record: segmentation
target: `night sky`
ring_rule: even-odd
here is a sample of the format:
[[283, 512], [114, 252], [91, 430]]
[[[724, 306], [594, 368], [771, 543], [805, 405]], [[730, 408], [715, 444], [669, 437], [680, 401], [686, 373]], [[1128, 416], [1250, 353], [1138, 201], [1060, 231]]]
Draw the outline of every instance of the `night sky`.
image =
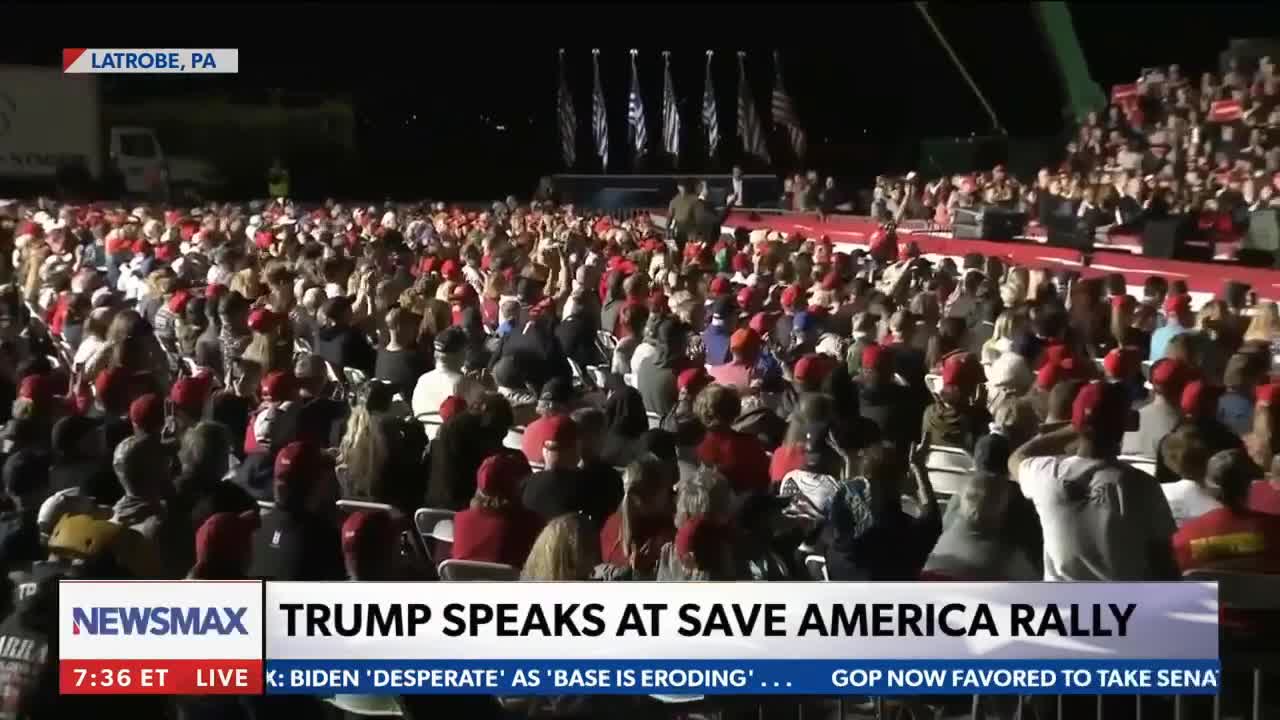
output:
[[[881, 170], [903, 170], [914, 161], [914, 141], [923, 137], [983, 135], [993, 130], [986, 114], [912, 3], [876, 5], [689, 5], [399, 6], [339, 5], [183, 7], [181, 26], [170, 32], [177, 15], [160, 7], [63, 9], [32, 7], [13, 11], [17, 18], [45, 26], [39, 33], [21, 33], [0, 52], [0, 61], [55, 65], [64, 46], [240, 47], [241, 74], [233, 77], [128, 77], [107, 86], [112, 99], [228, 91], [252, 101], [272, 87], [350, 98], [357, 108], [360, 152], [402, 173], [407, 166], [430, 172], [433, 186], [444, 181], [485, 188], [504, 175], [523, 188], [543, 172], [560, 171], [555, 104], [558, 47], [565, 47], [578, 118], [580, 171], [593, 172], [590, 147], [591, 47], [599, 47], [617, 173], [633, 170], [624, 150], [630, 47], [637, 47], [652, 148], [659, 144], [663, 49], [672, 50], [672, 68], [690, 155], [701, 155], [699, 117], [706, 48], [717, 50], [715, 70], [722, 140], [734, 144], [738, 49], [748, 50], [748, 72], [759, 112], [766, 117], [773, 74], [771, 51], [781, 51], [786, 83], [810, 140], [812, 166], [859, 185]], [[1193, 75], [1215, 67], [1229, 40], [1280, 27], [1278, 5], [1070, 3], [1075, 27], [1093, 76], [1104, 88], [1133, 80], [1142, 66], [1178, 62]], [[933, 4], [928, 10], [1013, 137], [1050, 137], [1062, 132], [1060, 82], [1031, 10], [1026, 4]], [[686, 159], [684, 170], [711, 170], [700, 157]], [[152, 16], [164, 29], [149, 28], [132, 19]], [[103, 38], [103, 26], [120, 28]]]

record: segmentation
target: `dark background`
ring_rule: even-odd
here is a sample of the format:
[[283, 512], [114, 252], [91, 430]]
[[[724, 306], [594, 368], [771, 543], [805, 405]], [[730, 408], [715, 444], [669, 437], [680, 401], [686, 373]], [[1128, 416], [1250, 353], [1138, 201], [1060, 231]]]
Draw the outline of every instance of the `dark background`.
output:
[[[865, 186], [876, 173], [917, 167], [920, 138], [986, 136], [994, 128], [913, 3], [873, 5], [624, 5], [450, 6], [396, 5], [44, 6], [14, 7], [0, 62], [58, 65], [62, 47], [239, 47], [241, 72], [235, 76], [136, 76], [108, 78], [102, 87], [109, 102], [227, 92], [247, 103], [272, 103], [271, 89], [286, 89], [292, 97], [342, 97], [354, 103], [359, 167], [333, 167], [333, 178], [294, 178], [302, 186], [357, 184], [375, 193], [475, 199], [531, 189], [539, 175], [562, 171], [556, 120], [557, 48], [564, 47], [579, 129], [577, 172], [600, 172], [590, 142], [591, 48], [600, 46], [602, 79], [610, 114], [612, 172], [670, 171], [659, 156], [663, 49], [672, 50], [672, 69], [683, 122], [684, 171], [725, 170], [736, 157], [737, 49], [748, 50], [747, 69], [758, 111], [767, 121], [773, 49], [782, 52], [785, 81], [809, 138], [810, 156], [805, 165], [836, 176], [852, 187]], [[1216, 66], [1230, 38], [1261, 36], [1279, 27], [1276, 4], [1182, 4], [1070, 3], [1075, 28], [1094, 79], [1104, 87], [1134, 80], [1141, 67], [1178, 62], [1192, 78]], [[1031, 8], [1020, 4], [931, 4], [929, 11], [1013, 138], [1055, 138], [1064, 132], [1060, 80]], [[654, 158], [634, 166], [626, 148], [626, 106], [630, 77], [628, 47], [640, 48], [639, 68]], [[714, 163], [706, 159], [699, 116], [707, 48], [718, 51], [714, 67], [723, 153]], [[774, 137], [775, 172], [795, 169], [780, 137]]]

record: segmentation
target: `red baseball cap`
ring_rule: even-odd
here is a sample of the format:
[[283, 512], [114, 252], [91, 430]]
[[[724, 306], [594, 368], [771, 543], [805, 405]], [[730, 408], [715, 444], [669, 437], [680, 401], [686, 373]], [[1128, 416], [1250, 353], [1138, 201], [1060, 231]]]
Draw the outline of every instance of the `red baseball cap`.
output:
[[347, 555], [359, 554], [368, 550], [390, 552], [395, 546], [397, 531], [391, 514], [383, 511], [361, 511], [350, 513], [343, 523], [341, 533], [342, 552]]
[[577, 424], [568, 415], [554, 415], [545, 419], [548, 421], [545, 445], [555, 444], [555, 449], [577, 444], [578, 440], [578, 431]]
[[881, 368], [882, 363], [888, 363], [891, 357], [891, 353], [890, 349], [882, 345], [873, 343], [865, 347], [862, 352], [861, 359], [861, 369], [874, 371]]
[[755, 296], [753, 288], [747, 287], [743, 287], [737, 294], [736, 299], [738, 304], [744, 311], [749, 310], [753, 303]]
[[260, 307], [255, 309], [248, 315], [248, 326], [251, 330], [262, 333], [266, 333], [273, 332], [277, 327], [279, 323], [279, 317], [269, 309]]
[[1166, 314], [1174, 314], [1188, 312], [1190, 311], [1190, 304], [1191, 300], [1189, 296], [1184, 294], [1171, 294], [1165, 298], [1163, 307]]
[[711, 379], [704, 367], [695, 367], [681, 371], [677, 378], [677, 386], [679, 391], [688, 391], [692, 394], [696, 393], [711, 382]]
[[717, 276], [709, 283], [709, 293], [714, 296], [718, 296], [726, 294], [730, 291], [731, 287], [728, 279], [722, 276]]
[[31, 400], [38, 403], [46, 402], [52, 399], [54, 395], [53, 382], [48, 374], [34, 374], [23, 377], [18, 390], [18, 397]]
[[1114, 439], [1116, 435], [1123, 433], [1129, 412], [1129, 403], [1126, 390], [1122, 385], [1095, 381], [1084, 386], [1077, 395], [1073, 403], [1072, 412], [1072, 424], [1077, 431], [1082, 432], [1091, 429], [1100, 437], [1107, 439]]
[[734, 255], [731, 262], [732, 269], [736, 272], [743, 272], [751, 270], [751, 260], [747, 254], [740, 252]]
[[163, 426], [164, 420], [163, 402], [160, 396], [154, 393], [148, 393], [137, 398], [130, 405], [128, 413], [130, 422], [134, 427], [151, 431], [159, 430]]
[[520, 493], [520, 482], [531, 474], [530, 464], [522, 453], [499, 452], [486, 458], [477, 471], [477, 489], [491, 497], [510, 499], [515, 497]]
[[189, 415], [199, 415], [204, 405], [209, 385], [204, 380], [190, 377], [184, 377], [175, 382], [170, 391], [169, 398], [174, 405]]
[[1195, 380], [1186, 384], [1181, 392], [1180, 407], [1185, 416], [1194, 419], [1203, 419], [1210, 418], [1216, 415], [1218, 401], [1222, 393], [1221, 389], [1203, 380]]
[[973, 354], [965, 352], [957, 352], [950, 355], [944, 360], [941, 374], [944, 386], [971, 389], [983, 381], [983, 370], [978, 360]]
[[771, 330], [774, 319], [770, 314], [763, 312], [757, 312], [751, 318], [748, 326], [760, 336], [768, 335]]
[[780, 301], [783, 308], [792, 309], [799, 305], [801, 289], [798, 285], [790, 285], [783, 290]]
[[441, 275], [448, 280], [456, 280], [461, 277], [461, 272], [457, 262], [451, 259], [443, 262], [441, 266]]
[[233, 567], [248, 557], [251, 551], [253, 534], [260, 524], [260, 519], [256, 511], [251, 510], [242, 513], [230, 512], [219, 512], [209, 516], [196, 532], [194, 549], [197, 565], [212, 565]]
[[1137, 373], [1141, 363], [1140, 356], [1134, 348], [1128, 347], [1120, 347], [1112, 350], [1106, 355], [1103, 361], [1103, 369], [1107, 376], [1114, 380], [1124, 380], [1132, 377]]
[[1167, 394], [1180, 395], [1183, 387], [1191, 378], [1191, 369], [1180, 360], [1169, 358], [1163, 358], [1154, 363], [1150, 371], [1150, 379], [1153, 386], [1164, 390]]
[[761, 342], [760, 335], [750, 328], [743, 328], [735, 331], [730, 338], [730, 350], [737, 352], [748, 351], [759, 347]]
[[323, 456], [320, 450], [310, 443], [303, 441], [294, 441], [285, 446], [277, 455], [274, 464], [274, 478], [278, 480], [286, 480], [294, 478], [314, 478], [323, 467]]
[[189, 291], [182, 289], [174, 292], [167, 304], [168, 310], [175, 315], [179, 315], [183, 313], [188, 303], [192, 299]]
[[796, 381], [808, 383], [813, 382], [822, 382], [833, 369], [833, 361], [829, 356], [815, 353], [810, 353], [800, 358], [796, 363], [793, 371], [793, 375]]
[[260, 386], [260, 392], [264, 400], [275, 402], [282, 402], [293, 399], [296, 389], [292, 372], [277, 370], [267, 374], [262, 380]]

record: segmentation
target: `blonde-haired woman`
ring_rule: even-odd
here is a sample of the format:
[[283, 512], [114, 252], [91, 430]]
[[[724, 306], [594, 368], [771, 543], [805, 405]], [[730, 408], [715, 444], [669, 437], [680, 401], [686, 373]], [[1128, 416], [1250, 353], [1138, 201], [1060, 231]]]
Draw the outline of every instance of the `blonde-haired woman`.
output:
[[1273, 355], [1280, 351], [1280, 307], [1277, 303], [1268, 301], [1257, 305], [1244, 337], [1244, 342], [1254, 342], [1263, 344], [1268, 347]]
[[981, 351], [981, 362], [985, 365], [989, 365], [995, 362], [1002, 356], [1012, 351], [1012, 342], [1016, 334], [1021, 330], [1022, 317], [1009, 309], [1000, 314], [994, 324], [991, 338], [982, 344]]
[[593, 570], [600, 560], [600, 545], [591, 522], [583, 516], [568, 512], [551, 520], [539, 535], [530, 552], [521, 573], [521, 580], [546, 581], [578, 581], [590, 579]]
[[600, 533], [601, 554], [603, 561], [615, 566], [632, 568], [638, 577], [651, 578], [662, 546], [674, 540], [675, 532], [673, 521], [674, 500], [672, 490], [673, 478], [669, 467], [654, 455], [648, 454], [628, 464], [623, 475], [624, 496], [616, 512], [606, 520]]
[[339, 477], [345, 497], [382, 501], [383, 477], [389, 454], [388, 442], [379, 423], [377, 414], [371, 411], [366, 401], [353, 408], [346, 424], [346, 429], [339, 446]]

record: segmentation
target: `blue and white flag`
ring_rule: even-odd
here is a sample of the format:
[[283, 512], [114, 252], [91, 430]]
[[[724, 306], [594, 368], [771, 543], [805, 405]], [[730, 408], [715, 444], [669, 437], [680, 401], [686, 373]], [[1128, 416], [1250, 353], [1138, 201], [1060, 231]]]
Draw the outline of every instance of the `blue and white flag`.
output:
[[664, 86], [662, 110], [663, 130], [663, 147], [665, 152], [678, 161], [680, 150], [680, 120], [669, 62], [669, 52], [664, 52]]
[[712, 65], [713, 51], [709, 49], [706, 53], [707, 58], [702, 108], [702, 117], [703, 125], [707, 134], [708, 150], [709, 156], [714, 156], [720, 140], [718, 121], [718, 115], [713, 84]]
[[637, 51], [633, 49], [631, 53], [631, 84], [628, 102], [628, 119], [630, 140], [634, 158], [638, 159], [644, 156], [647, 151], [647, 128], [644, 105], [638, 79], [638, 72], [636, 64]]
[[559, 85], [557, 97], [558, 120], [563, 161], [566, 167], [572, 167], [576, 160], [576, 135], [577, 131], [576, 118], [572, 96], [569, 90], [566, 77], [564, 62], [564, 50], [560, 49], [560, 66]]
[[607, 112], [602, 87], [598, 62], [599, 49], [593, 49], [594, 83], [592, 109], [592, 129], [598, 155], [601, 159], [603, 168], [607, 170], [609, 159], [609, 150]]

